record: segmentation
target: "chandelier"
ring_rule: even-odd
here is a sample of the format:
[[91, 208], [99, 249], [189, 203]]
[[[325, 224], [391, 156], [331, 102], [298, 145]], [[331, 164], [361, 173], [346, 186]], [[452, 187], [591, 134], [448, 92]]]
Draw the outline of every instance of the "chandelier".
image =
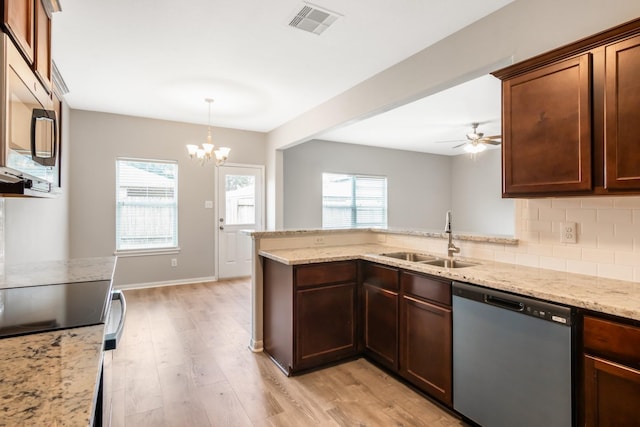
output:
[[193, 144], [187, 144], [186, 146], [190, 158], [200, 160], [203, 165], [210, 160], [215, 160], [216, 167], [217, 166], [223, 165], [227, 159], [231, 149], [227, 147], [221, 147], [214, 150], [215, 146], [212, 142], [211, 121], [211, 104], [215, 101], [211, 98], [205, 98], [205, 102], [207, 102], [209, 106], [208, 115], [208, 130], [206, 143], [204, 143], [200, 146]]

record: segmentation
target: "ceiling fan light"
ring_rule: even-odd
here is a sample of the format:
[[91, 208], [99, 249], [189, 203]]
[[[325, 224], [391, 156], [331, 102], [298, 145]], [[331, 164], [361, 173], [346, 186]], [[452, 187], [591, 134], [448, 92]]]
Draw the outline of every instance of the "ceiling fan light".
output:
[[475, 144], [467, 144], [463, 147], [466, 152], [473, 154], [479, 153], [485, 150], [486, 149], [486, 145], [482, 143], [479, 143]]

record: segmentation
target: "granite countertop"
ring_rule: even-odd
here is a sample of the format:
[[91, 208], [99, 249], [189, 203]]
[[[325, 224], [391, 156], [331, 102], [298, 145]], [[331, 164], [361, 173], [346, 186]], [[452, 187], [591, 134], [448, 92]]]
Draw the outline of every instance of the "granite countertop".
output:
[[[619, 316], [640, 321], [640, 283], [617, 280], [495, 262], [462, 258], [479, 264], [471, 267], [452, 269], [427, 265], [381, 256], [382, 253], [402, 251], [407, 249], [373, 244], [312, 248], [267, 250], [259, 251], [260, 255], [288, 265], [294, 265], [354, 259], [362, 259], [465, 282], [567, 305]], [[444, 254], [431, 254], [441, 258]]]
[[104, 333], [104, 325], [91, 326], [3, 339], [0, 348], [0, 357], [3, 373], [0, 379], [0, 426], [32, 425], [37, 426], [87, 426], [91, 423], [101, 370]]
[[55, 261], [50, 261], [34, 263], [24, 263], [5, 265], [0, 265], [0, 289], [9, 288], [54, 284], [83, 282], [105, 280], [111, 280], [113, 275], [116, 261], [116, 257], [97, 257]]
[[[2, 371], [0, 378], [0, 426], [32, 425], [36, 426], [90, 426], [93, 419], [102, 364], [105, 324], [95, 325], [1, 339], [0, 356]], [[104, 257], [34, 263], [17, 264], [3, 267], [0, 276], [0, 289], [51, 284], [85, 282], [112, 279], [116, 262], [116, 257]]]

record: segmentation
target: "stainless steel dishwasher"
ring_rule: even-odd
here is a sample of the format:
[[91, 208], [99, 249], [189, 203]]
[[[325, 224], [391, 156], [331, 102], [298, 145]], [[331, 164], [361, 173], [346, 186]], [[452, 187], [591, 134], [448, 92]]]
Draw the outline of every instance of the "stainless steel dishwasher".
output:
[[575, 415], [573, 410], [574, 392], [572, 381], [574, 374], [574, 311], [570, 308], [463, 283], [453, 282], [453, 408], [468, 419], [484, 427], [525, 427], [529, 426], [568, 427], [575, 424]]

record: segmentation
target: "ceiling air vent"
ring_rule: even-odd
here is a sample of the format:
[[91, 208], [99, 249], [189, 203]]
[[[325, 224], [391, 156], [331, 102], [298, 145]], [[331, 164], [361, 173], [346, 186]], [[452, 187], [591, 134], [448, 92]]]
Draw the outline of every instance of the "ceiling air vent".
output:
[[289, 25], [296, 28], [319, 35], [323, 32], [341, 16], [334, 12], [319, 8], [319, 7], [306, 2], [302, 8], [291, 21]]

